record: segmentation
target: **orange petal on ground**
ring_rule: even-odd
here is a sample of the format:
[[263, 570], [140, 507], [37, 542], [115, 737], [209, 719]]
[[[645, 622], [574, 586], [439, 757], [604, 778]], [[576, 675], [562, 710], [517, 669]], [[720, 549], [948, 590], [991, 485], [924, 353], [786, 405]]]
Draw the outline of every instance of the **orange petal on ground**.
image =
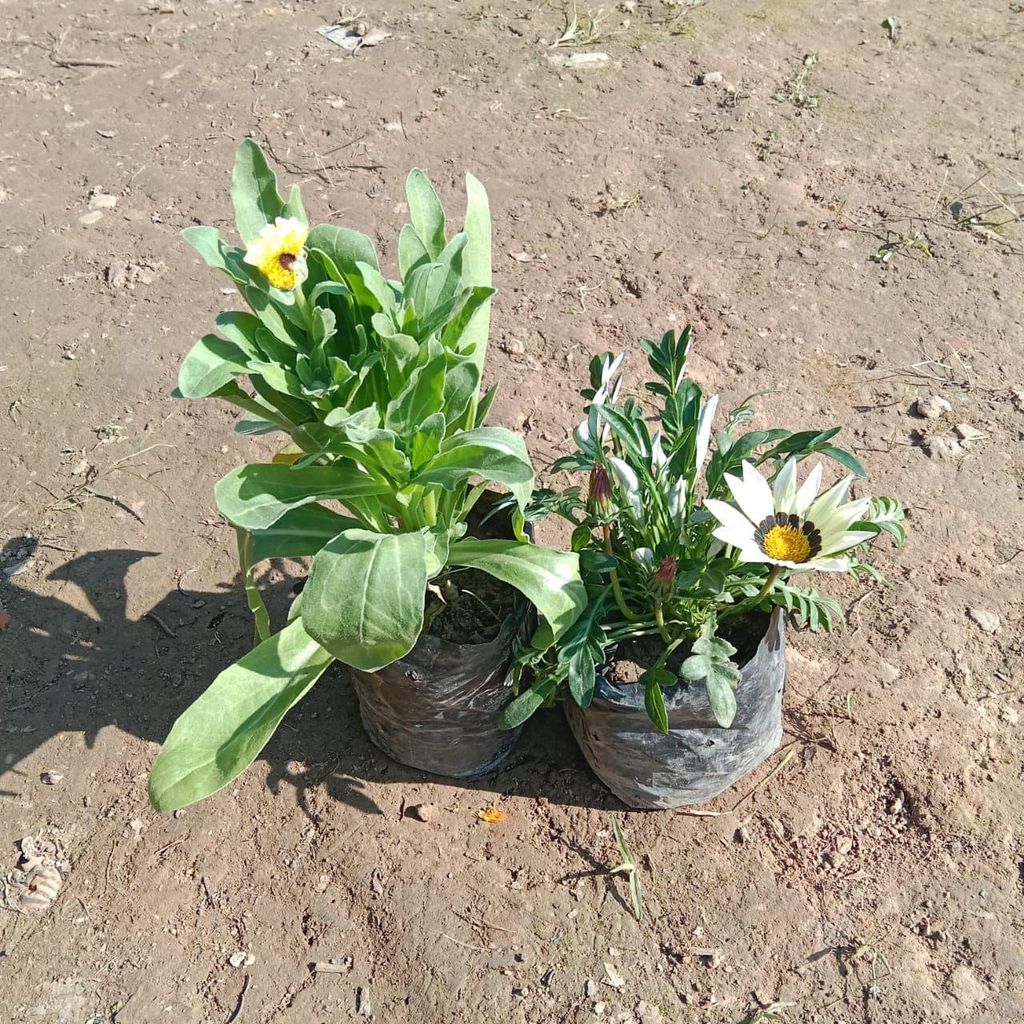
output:
[[485, 810], [477, 811], [477, 816], [480, 820], [490, 824], [500, 823], [507, 820], [508, 815], [497, 807], [493, 806]]

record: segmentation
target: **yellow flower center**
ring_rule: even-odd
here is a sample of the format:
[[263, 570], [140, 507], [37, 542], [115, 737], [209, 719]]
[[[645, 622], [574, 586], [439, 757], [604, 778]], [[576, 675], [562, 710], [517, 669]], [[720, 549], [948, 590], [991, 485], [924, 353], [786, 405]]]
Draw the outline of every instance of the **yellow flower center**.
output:
[[808, 536], [800, 529], [791, 525], [774, 525], [764, 536], [762, 542], [762, 549], [766, 555], [775, 560], [799, 563], [807, 561], [811, 554], [811, 545]]

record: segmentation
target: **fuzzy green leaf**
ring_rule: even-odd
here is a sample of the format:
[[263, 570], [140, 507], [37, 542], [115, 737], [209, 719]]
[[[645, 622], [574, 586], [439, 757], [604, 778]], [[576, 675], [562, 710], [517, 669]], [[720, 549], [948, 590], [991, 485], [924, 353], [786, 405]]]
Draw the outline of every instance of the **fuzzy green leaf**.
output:
[[344, 663], [366, 671], [375, 671], [401, 658], [413, 648], [422, 631], [428, 560], [425, 536], [421, 533], [381, 534], [361, 529], [348, 529], [329, 541], [315, 556], [303, 596], [302, 619], [308, 632], [327, 650]]
[[165, 813], [193, 803], [220, 790], [252, 763], [274, 732], [286, 712], [300, 700], [334, 659], [304, 631], [301, 621], [294, 621], [278, 634], [273, 635], [218, 675], [208, 689], [177, 719], [153, 765], [149, 782], [150, 801], [155, 809]]
[[233, 525], [252, 530], [266, 529], [274, 524], [291, 509], [324, 499], [364, 498], [386, 493], [388, 486], [375, 481], [367, 474], [347, 464], [341, 463], [330, 466], [297, 468], [278, 464], [255, 464], [238, 467], [219, 481], [214, 488], [218, 509]]
[[450, 545], [449, 559], [452, 564], [480, 569], [520, 591], [538, 610], [555, 637], [561, 636], [576, 620], [586, 606], [587, 596], [585, 588], [579, 577], [578, 555], [557, 551], [536, 545], [509, 540], [490, 540], [464, 539]]

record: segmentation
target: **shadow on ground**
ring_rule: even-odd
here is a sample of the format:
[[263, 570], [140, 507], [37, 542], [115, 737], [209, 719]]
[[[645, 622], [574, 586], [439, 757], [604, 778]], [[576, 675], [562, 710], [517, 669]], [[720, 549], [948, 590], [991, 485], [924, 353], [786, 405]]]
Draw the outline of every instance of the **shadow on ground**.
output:
[[[218, 672], [239, 657], [252, 641], [252, 623], [239, 580], [213, 592], [194, 591], [184, 582], [138, 619], [128, 617], [126, 579], [130, 567], [155, 553], [138, 550], [104, 550], [81, 555], [53, 571], [47, 579], [62, 584], [56, 596], [41, 596], [20, 585], [16, 575], [3, 587], [0, 597], [12, 619], [2, 636], [4, 689], [0, 716], [0, 796], [14, 796], [26, 774], [22, 762], [53, 737], [64, 732], [80, 733], [91, 748], [102, 731], [111, 726], [147, 741], [162, 742], [177, 715], [201, 693]], [[342, 667], [334, 666], [290, 714], [255, 764], [268, 766], [268, 782], [275, 793], [291, 787], [306, 814], [316, 817], [309, 795], [322, 786], [329, 797], [371, 814], [382, 814], [367, 785], [431, 783], [496, 794], [538, 796], [570, 805], [604, 808], [621, 806], [590, 774], [558, 709], [540, 713], [532, 720], [506, 762], [487, 776], [474, 780], [448, 780], [395, 763], [371, 744], [360, 726], [356, 699]], [[268, 588], [267, 603], [276, 622], [282, 622], [290, 597], [290, 581]], [[79, 588], [93, 610], [87, 613], [62, 598], [67, 585]]]

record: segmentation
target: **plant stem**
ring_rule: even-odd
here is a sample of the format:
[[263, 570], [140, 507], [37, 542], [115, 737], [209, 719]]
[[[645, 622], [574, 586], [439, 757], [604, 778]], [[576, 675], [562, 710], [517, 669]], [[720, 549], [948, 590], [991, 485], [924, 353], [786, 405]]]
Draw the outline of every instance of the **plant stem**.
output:
[[[628, 622], [636, 622], [637, 618], [629, 609], [623, 596], [616, 569], [612, 568], [610, 574], [611, 584], [614, 598], [620, 612]], [[602, 524], [603, 543], [606, 554], [613, 555], [610, 532], [610, 527], [606, 524]]]
[[773, 565], [760, 591], [753, 597], [730, 608], [726, 608], [719, 616], [720, 619], [747, 611], [757, 606], [770, 591], [781, 572], [781, 566]]
[[660, 635], [666, 646], [672, 642], [671, 637], [666, 628], [664, 618], [663, 610], [661, 600], [655, 602], [654, 609], [654, 618]]
[[299, 311], [302, 317], [307, 332], [312, 340], [312, 313], [306, 297], [300, 282], [293, 292], [296, 307]]

